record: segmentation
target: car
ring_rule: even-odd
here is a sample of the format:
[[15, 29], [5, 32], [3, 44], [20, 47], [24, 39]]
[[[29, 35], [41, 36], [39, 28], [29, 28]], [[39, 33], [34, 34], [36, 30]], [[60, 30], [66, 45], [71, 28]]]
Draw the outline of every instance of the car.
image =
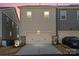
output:
[[79, 49], [79, 38], [74, 36], [66, 36], [68, 37], [64, 37], [62, 40], [62, 44], [69, 46], [70, 48]]

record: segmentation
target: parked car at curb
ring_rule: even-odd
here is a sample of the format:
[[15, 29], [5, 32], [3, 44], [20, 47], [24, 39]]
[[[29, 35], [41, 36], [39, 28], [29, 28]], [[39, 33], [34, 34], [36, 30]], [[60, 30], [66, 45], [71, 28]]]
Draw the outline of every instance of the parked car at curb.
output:
[[68, 37], [64, 37], [62, 40], [62, 43], [70, 47], [70, 48], [79, 49], [79, 38], [74, 36], [66, 36]]

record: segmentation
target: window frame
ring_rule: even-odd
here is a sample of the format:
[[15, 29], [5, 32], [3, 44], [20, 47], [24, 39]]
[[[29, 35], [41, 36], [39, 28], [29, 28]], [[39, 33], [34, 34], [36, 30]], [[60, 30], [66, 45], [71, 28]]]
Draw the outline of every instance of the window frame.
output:
[[[67, 20], [67, 11], [65, 10], [60, 10], [60, 20]], [[65, 16], [65, 19], [62, 19], [62, 16]]]

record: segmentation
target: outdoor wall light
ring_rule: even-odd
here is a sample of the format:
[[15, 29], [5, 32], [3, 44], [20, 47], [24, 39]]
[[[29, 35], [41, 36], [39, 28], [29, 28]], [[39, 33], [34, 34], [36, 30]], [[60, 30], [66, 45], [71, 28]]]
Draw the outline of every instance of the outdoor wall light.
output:
[[49, 11], [44, 11], [44, 17], [49, 17]]
[[32, 17], [32, 12], [31, 11], [27, 11], [27, 17], [30, 18]]
[[40, 30], [37, 30], [37, 34], [40, 34]]

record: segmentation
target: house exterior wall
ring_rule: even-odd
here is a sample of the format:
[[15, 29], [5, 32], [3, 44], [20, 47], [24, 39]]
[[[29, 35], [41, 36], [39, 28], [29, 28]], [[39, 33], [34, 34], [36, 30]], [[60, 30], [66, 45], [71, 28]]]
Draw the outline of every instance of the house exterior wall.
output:
[[[20, 23], [20, 28], [19, 26], [20, 30], [20, 35], [22, 36], [26, 36], [26, 33], [33, 32], [37, 32], [37, 30], [40, 30], [40, 32], [48, 32], [52, 35], [50, 36], [54, 35], [55, 37], [56, 33], [56, 12], [55, 8], [48, 8], [38, 7], [40, 8], [36, 7], [32, 8], [34, 7], [23, 7], [25, 8], [20, 8], [21, 14], [20, 20], [21, 18]], [[43, 14], [44, 11], [49, 11], [49, 18], [45, 18]], [[31, 11], [32, 13], [32, 18], [27, 18], [27, 11]]]
[[[79, 26], [78, 28], [79, 24], [79, 20], [77, 20], [77, 10], [79, 10], [79, 9], [57, 9], [57, 16], [56, 14], [57, 18], [58, 30], [63, 30], [61, 31], [67, 30], [65, 31], [69, 30], [73, 31], [72, 30], [74, 31], [79, 30]], [[66, 10], [67, 12], [67, 19], [65, 20], [60, 20], [60, 11], [62, 10]]]
[[[17, 26], [15, 22], [14, 22], [8, 17], [4, 14], [2, 12], [2, 39], [16, 39], [17, 37], [17, 31], [16, 26]], [[10, 33], [11, 31], [12, 35], [10, 37]]]
[[[11, 21], [5, 14], [2, 14], [2, 39], [10, 39], [10, 34], [8, 33], [12, 30], [11, 27], [12, 26]], [[8, 20], [8, 21], [7, 22], [7, 20]]]
[[[77, 20], [77, 10], [79, 10], [78, 8], [73, 8], [75, 7], [71, 8], [67, 8], [63, 7], [65, 8], [57, 8], [56, 13], [56, 15], [57, 19], [56, 17], [57, 21], [57, 26], [58, 30], [59, 42], [62, 43], [62, 38], [66, 37], [67, 36], [75, 36], [79, 37], [79, 33], [78, 35], [79, 31], [79, 20]], [[66, 20], [60, 20], [60, 10], [66, 10], [67, 14], [67, 16]]]
[[[7, 14], [5, 15], [7, 15], [15, 22], [16, 22], [17, 25], [19, 20], [17, 15], [16, 10], [15, 8], [6, 8], [2, 10], [4, 11], [3, 12]], [[17, 19], [17, 20], [16, 21], [16, 19]]]
[[0, 44], [1, 46], [2, 34], [2, 11], [0, 9]]
[[[15, 11], [11, 11], [11, 10], [14, 10], [14, 9], [10, 9], [10, 10], [5, 8], [5, 9], [0, 9], [0, 46], [2, 42], [1, 40], [6, 39], [8, 40], [8, 39], [12, 39], [12, 40], [19, 39], [17, 38], [17, 34], [20, 34], [18, 33], [18, 29], [17, 26], [18, 26], [19, 22], [17, 21], [18, 20], [18, 17], [16, 15], [17, 15]], [[8, 12], [7, 11], [8, 11]], [[10, 12], [9, 12], [10, 11]], [[10, 33], [11, 32], [11, 33]]]
[[[20, 20], [21, 18], [20, 23], [20, 28], [19, 26], [20, 30], [20, 35], [22, 36], [26, 36], [26, 33], [31, 32], [37, 32], [35, 31], [40, 30], [42, 32], [50, 32], [52, 36], [53, 35], [57, 34], [58, 35], [58, 39], [61, 44], [62, 42], [62, 38], [66, 37], [67, 36], [75, 36], [79, 37], [79, 33], [78, 35], [79, 31], [79, 26], [78, 28], [79, 24], [79, 20], [77, 20], [77, 10], [79, 10], [79, 7], [60, 7], [52, 8], [54, 7], [48, 8], [42, 8], [38, 7], [40, 8], [33, 7], [29, 8], [31, 7], [23, 7], [21, 8], [20, 9], [21, 13]], [[60, 20], [60, 10], [66, 10], [67, 14], [67, 16], [66, 20]], [[44, 18], [43, 13], [45, 11], [50, 11], [50, 15], [49, 20]], [[28, 11], [32, 11], [32, 15], [33, 13], [32, 18], [27, 19], [29, 18], [27, 18], [26, 13]]]

